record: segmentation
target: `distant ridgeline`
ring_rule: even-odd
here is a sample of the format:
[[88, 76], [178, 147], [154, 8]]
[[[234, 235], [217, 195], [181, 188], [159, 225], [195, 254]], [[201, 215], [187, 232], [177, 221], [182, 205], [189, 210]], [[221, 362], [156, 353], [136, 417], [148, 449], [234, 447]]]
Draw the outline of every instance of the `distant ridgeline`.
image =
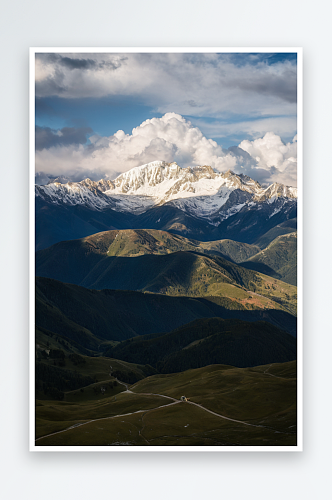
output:
[[[296, 217], [297, 209], [297, 189], [275, 183], [267, 188], [262, 188], [259, 183], [244, 175], [237, 175], [230, 171], [223, 173], [216, 173], [208, 166], [181, 168], [175, 163], [153, 162], [123, 173], [113, 181], [103, 180], [96, 182], [86, 179], [77, 183], [69, 182], [65, 184], [54, 181], [45, 186], [36, 186], [36, 250], [43, 249], [59, 241], [84, 237], [102, 231], [113, 229], [154, 229], [166, 231], [201, 241], [228, 239], [252, 244], [269, 231], [279, 225]], [[294, 230], [294, 226], [288, 226]]]

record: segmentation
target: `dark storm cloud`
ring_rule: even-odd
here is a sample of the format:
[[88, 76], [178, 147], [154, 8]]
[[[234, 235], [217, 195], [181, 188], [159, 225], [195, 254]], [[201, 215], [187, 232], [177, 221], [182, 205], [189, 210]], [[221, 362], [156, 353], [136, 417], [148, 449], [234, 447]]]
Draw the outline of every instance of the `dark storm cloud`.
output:
[[61, 65], [66, 67], [70, 69], [93, 69], [97, 67], [97, 62], [91, 59], [77, 59], [66, 57], [59, 57], [58, 61]]
[[114, 70], [119, 68], [127, 58], [126, 56], [118, 57], [116, 59], [104, 60], [95, 59], [87, 58], [80, 58], [67, 56], [63, 56], [60, 54], [44, 53], [40, 53], [35, 56], [44, 63], [49, 64], [57, 65], [70, 70], [90, 70], [107, 69]]
[[[68, 97], [68, 93], [73, 97], [77, 97], [81, 90], [86, 98], [85, 93], [89, 94], [92, 93], [96, 83], [102, 73], [103, 79], [110, 77], [110, 74], [120, 68], [128, 58], [123, 55], [90, 58], [88, 54], [81, 54], [81, 58], [76, 55], [68, 54], [37, 53], [36, 56], [36, 95], [41, 97], [50, 96]], [[40, 69], [42, 72], [42, 77], [38, 76]], [[98, 72], [98, 77], [95, 76]]]
[[85, 144], [87, 141], [87, 134], [92, 133], [92, 129], [88, 127], [80, 128], [69, 127], [65, 127], [59, 130], [55, 130], [48, 127], [42, 127], [36, 126], [35, 133], [35, 138], [36, 150], [40, 151], [44, 149], [48, 149], [54, 146], [66, 146], [74, 144], [76, 145], [81, 144]]
[[60, 65], [73, 70], [76, 69], [102, 69], [106, 68], [107, 69], [114, 70], [118, 69], [127, 58], [123, 56], [120, 60], [112, 61], [113, 60], [108, 61], [102, 60], [103, 61], [98, 61], [90, 59], [80, 59], [76, 58], [64, 57], [59, 56], [58, 62]]

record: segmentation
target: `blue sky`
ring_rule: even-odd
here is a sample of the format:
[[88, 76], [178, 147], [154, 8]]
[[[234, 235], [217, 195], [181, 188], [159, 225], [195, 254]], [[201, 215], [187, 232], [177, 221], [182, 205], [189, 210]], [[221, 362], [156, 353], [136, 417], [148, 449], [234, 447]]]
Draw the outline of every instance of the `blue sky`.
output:
[[[36, 55], [36, 145], [37, 153], [36, 169], [57, 175], [61, 158], [69, 175], [80, 176], [78, 156], [86, 157], [93, 154], [94, 148], [109, 148], [110, 140], [120, 129], [129, 136], [147, 120], [160, 119], [167, 113], [173, 113], [183, 118], [191, 128], [197, 128], [207, 140], [212, 140], [225, 151], [231, 146], [237, 146], [246, 141], [255, 141], [272, 132], [278, 136], [284, 144], [292, 142], [296, 132], [296, 53], [220, 53], [177, 53], [129, 54], [81, 53], [69, 54], [46, 53]], [[142, 143], [137, 144], [137, 151], [133, 150], [131, 144], [128, 158], [137, 157], [137, 161], [149, 159], [153, 152], [169, 157], [172, 151], [188, 163], [194, 162], [198, 157], [187, 152], [178, 153], [181, 146], [181, 136], [174, 136], [174, 142], [160, 132], [160, 136], [151, 135], [151, 141], [159, 140], [157, 149], [150, 144], [144, 144], [147, 154], [142, 154]], [[125, 156], [117, 165], [115, 159], [107, 166], [105, 157], [104, 166], [91, 169], [112, 176], [126, 169]]]
[[36, 98], [36, 125], [43, 127], [49, 127], [53, 129], [60, 129], [63, 127], [90, 127], [97, 135], [108, 136], [113, 135], [117, 130], [122, 129], [127, 133], [131, 132], [133, 128], [141, 123], [145, 120], [154, 116], [160, 117], [162, 113], [155, 113], [151, 107], [145, 105], [138, 100], [130, 96], [125, 96], [118, 95], [99, 98], [72, 98], [64, 99], [58, 96], [54, 97]]

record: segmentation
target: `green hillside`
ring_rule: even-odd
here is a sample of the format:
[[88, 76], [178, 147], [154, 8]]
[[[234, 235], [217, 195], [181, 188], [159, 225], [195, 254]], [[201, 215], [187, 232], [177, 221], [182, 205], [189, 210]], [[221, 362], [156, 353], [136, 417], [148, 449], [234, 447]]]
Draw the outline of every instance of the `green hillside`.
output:
[[244, 268], [218, 256], [192, 252], [176, 252], [163, 255], [147, 254], [136, 257], [109, 257], [105, 253], [109, 246], [110, 241], [115, 241], [115, 232], [100, 233], [100, 241], [95, 239], [93, 245], [82, 240], [78, 240], [59, 243], [36, 254], [36, 275], [56, 279], [64, 282], [77, 284], [87, 288], [104, 289], [137, 290], [170, 295], [199, 296], [221, 296], [242, 304], [260, 308], [282, 308], [296, 315], [296, 288], [269, 277]]
[[[157, 372], [154, 368], [145, 364], [134, 364], [100, 356], [96, 357], [86, 356], [68, 352], [61, 349], [51, 349], [38, 344], [36, 348], [36, 369], [35, 374], [36, 397], [40, 400], [48, 399], [70, 401], [83, 401], [100, 397], [100, 393], [109, 392], [116, 394], [126, 389], [125, 383], [131, 384]], [[123, 383], [115, 383], [119, 378]], [[105, 391], [100, 390], [105, 385]]]
[[139, 335], [154, 333], [165, 333], [199, 318], [219, 317], [240, 319], [246, 321], [267, 321], [292, 334], [296, 335], [296, 317], [280, 309], [254, 308], [250, 305], [244, 305], [229, 298], [217, 297], [196, 298], [167, 296], [166, 295], [115, 290], [91, 290], [45, 278], [36, 278], [36, 324], [39, 343], [49, 342], [50, 347], [86, 354], [99, 353], [113, 345], [110, 341], [120, 341]]
[[241, 264], [245, 268], [264, 273], [293, 285], [297, 284], [297, 232], [293, 232], [288, 234], [276, 237], [266, 248]]
[[221, 256], [236, 263], [239, 263], [251, 257], [260, 251], [260, 249], [258, 246], [232, 240], [228, 239], [221, 240], [205, 242], [200, 242], [199, 252], [208, 253]]
[[[187, 251], [195, 250], [199, 249], [199, 243], [193, 240], [189, 240], [181, 236], [175, 235], [164, 231], [135, 229], [137, 230], [124, 230], [118, 231], [115, 239], [108, 249], [107, 254], [109, 256], [136, 257], [147, 254], [163, 255], [180, 251], [182, 250]], [[97, 238], [102, 236], [96, 235], [93, 236]]]
[[296, 339], [278, 328], [266, 322], [248, 322], [237, 320], [225, 320], [217, 318], [199, 319], [164, 335], [148, 335], [128, 340], [118, 344], [106, 351], [105, 355], [135, 363], [147, 363], [155, 367], [162, 373], [180, 372], [192, 368], [197, 368], [212, 364], [224, 364], [241, 367], [245, 367], [271, 363], [290, 361], [296, 359]]
[[[107, 255], [110, 256], [135, 257], [147, 254], [163, 255], [181, 251], [192, 251], [215, 254], [235, 262], [240, 262], [249, 258], [261, 250], [257, 246], [226, 239], [208, 242], [202, 242], [185, 238], [181, 236], [163, 231], [148, 229], [142, 230], [126, 230], [118, 231], [116, 237], [108, 248]], [[102, 235], [95, 235], [89, 238], [90, 242], [102, 237]]]
[[148, 254], [163, 255], [181, 251], [195, 251], [203, 253], [213, 253], [232, 261], [239, 262], [246, 260], [261, 250], [258, 246], [248, 244], [227, 239], [214, 241], [202, 242], [188, 239], [184, 237], [164, 231], [149, 229], [129, 229], [125, 230], [114, 230], [97, 233], [87, 237], [77, 240], [73, 240], [59, 243], [40, 252], [37, 255], [39, 266], [47, 265], [49, 255], [55, 252], [65, 258], [73, 259], [75, 257], [81, 258], [83, 254], [90, 261], [89, 266], [98, 261], [95, 256], [122, 257], [136, 257]]
[[258, 238], [255, 242], [255, 245], [262, 249], [266, 248], [276, 237], [287, 234], [292, 233], [297, 230], [297, 220], [296, 218], [290, 219], [284, 222], [277, 225]]
[[[129, 387], [130, 391], [115, 392], [114, 387], [88, 398], [88, 389], [84, 386], [85, 399], [69, 401], [67, 392], [63, 401], [49, 400], [38, 400], [36, 406], [36, 446], [116, 446], [120, 445], [161, 446], [205, 446], [296, 446], [296, 362], [290, 362], [247, 368], [236, 368], [224, 365], [213, 365], [180, 373], [150, 376], [139, 381]], [[189, 402], [179, 402], [182, 394], [189, 398]]]

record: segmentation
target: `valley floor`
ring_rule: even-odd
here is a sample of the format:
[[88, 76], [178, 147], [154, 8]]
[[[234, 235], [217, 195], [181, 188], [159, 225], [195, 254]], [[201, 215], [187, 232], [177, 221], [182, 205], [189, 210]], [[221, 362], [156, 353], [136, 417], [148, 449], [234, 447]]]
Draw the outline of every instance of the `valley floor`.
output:
[[[64, 401], [36, 400], [36, 446], [296, 446], [297, 433], [296, 426], [296, 361], [249, 368], [237, 368], [225, 365], [212, 365], [179, 373], [150, 376], [130, 386], [118, 380], [116, 386], [97, 394], [87, 387], [82, 390], [67, 392]], [[180, 397], [185, 395], [189, 401], [181, 402]]]

